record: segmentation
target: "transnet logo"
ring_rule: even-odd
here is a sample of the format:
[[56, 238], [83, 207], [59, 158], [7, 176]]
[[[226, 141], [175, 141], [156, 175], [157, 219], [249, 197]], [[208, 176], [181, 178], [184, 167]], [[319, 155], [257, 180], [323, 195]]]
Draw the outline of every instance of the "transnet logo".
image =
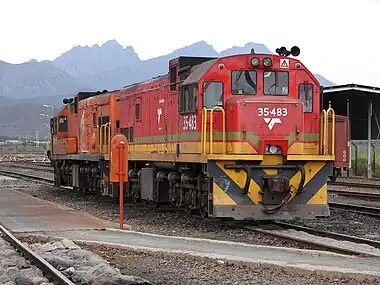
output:
[[280, 118], [263, 118], [269, 129], [270, 130], [272, 130], [275, 124], [281, 124], [282, 122]]

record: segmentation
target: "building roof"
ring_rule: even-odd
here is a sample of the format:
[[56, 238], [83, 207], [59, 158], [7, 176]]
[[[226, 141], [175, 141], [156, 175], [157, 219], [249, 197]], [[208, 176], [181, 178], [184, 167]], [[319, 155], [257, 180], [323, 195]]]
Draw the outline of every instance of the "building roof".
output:
[[326, 87], [323, 87], [323, 93], [330, 93], [348, 91], [358, 91], [370, 93], [380, 94], [380, 87], [376, 87], [363, 85], [357, 84], [351, 83], [353, 84], [338, 85]]

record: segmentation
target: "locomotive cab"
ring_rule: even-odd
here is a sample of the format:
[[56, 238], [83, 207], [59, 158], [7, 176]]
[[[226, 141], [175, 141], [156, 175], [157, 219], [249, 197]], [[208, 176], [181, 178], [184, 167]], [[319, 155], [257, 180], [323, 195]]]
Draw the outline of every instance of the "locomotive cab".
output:
[[[217, 216], [232, 215], [237, 219], [255, 218], [260, 219], [273, 219], [276, 215], [280, 218], [289, 217], [302, 208], [305, 217], [329, 216], [327, 201], [327, 177], [332, 174], [333, 149], [334, 139], [329, 143], [327, 136], [327, 119], [331, 112], [334, 128], [334, 113], [332, 109], [320, 112], [320, 84], [313, 75], [300, 61], [289, 57], [291, 53], [295, 56], [299, 54], [299, 48], [293, 47], [290, 53], [285, 48], [277, 49], [278, 55], [254, 54], [237, 55], [207, 62], [209, 66], [207, 71], [201, 76], [198, 86], [202, 87], [199, 94], [200, 98], [198, 107], [202, 109], [201, 119], [202, 139], [201, 153], [207, 156], [209, 160], [208, 168], [215, 184], [213, 190], [217, 193], [214, 203], [213, 214]], [[242, 191], [234, 194], [235, 186]], [[256, 206], [246, 207], [250, 202]], [[224, 202], [216, 201], [222, 197]], [[239, 197], [243, 193], [246, 198]]]

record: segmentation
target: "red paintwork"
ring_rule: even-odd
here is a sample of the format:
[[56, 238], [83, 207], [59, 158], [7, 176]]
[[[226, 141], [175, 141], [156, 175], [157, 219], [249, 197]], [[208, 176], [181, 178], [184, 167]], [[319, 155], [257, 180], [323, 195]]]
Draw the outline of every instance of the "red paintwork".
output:
[[[245, 54], [220, 58], [202, 74], [197, 82], [198, 90], [197, 111], [192, 113], [179, 114], [178, 109], [180, 89], [170, 90], [169, 73], [151, 80], [128, 86], [119, 91], [95, 96], [79, 101], [77, 114], [72, 113], [69, 106], [65, 106], [60, 113], [68, 116], [68, 132], [54, 135], [53, 148], [53, 154], [57, 154], [58, 145], [57, 138], [76, 138], [78, 153], [99, 153], [98, 140], [99, 136], [97, 126], [99, 116], [110, 116], [112, 134], [118, 134], [122, 128], [133, 127], [133, 133], [134, 141], [130, 141], [131, 144], [136, 143], [150, 144], [165, 143], [164, 138], [172, 142], [200, 141], [200, 136], [202, 118], [203, 98], [202, 86], [205, 81], [222, 81], [224, 85], [224, 107], [226, 114], [226, 133], [242, 133], [242, 140], [247, 139], [252, 146], [258, 153], [264, 153], [266, 144], [274, 144], [282, 146], [285, 155], [293, 143], [301, 140], [301, 133], [315, 134], [317, 138], [320, 131], [320, 88], [317, 80], [307, 68], [297, 59], [288, 58], [290, 69], [279, 69], [280, 60], [286, 57], [274, 55]], [[231, 70], [257, 70], [257, 95], [231, 95]], [[276, 71], [289, 71], [289, 91], [287, 96], [269, 96], [263, 94], [263, 71]], [[303, 113], [303, 103], [298, 99], [298, 85], [305, 82], [314, 84], [313, 113]], [[253, 56], [258, 57], [262, 63], [264, 57], [272, 58], [273, 66], [268, 68], [261, 66], [257, 68], [252, 67], [250, 61]], [[221, 112], [214, 112], [213, 131], [222, 131]], [[189, 115], [195, 118], [195, 128], [184, 130], [184, 121], [189, 121]], [[276, 110], [276, 114], [261, 116], [259, 108], [267, 108]], [[273, 118], [281, 118], [281, 124], [275, 124], [272, 129], [267, 128]], [[286, 116], [278, 116], [277, 109], [287, 107]], [[338, 150], [348, 140], [340, 138], [336, 140]], [[182, 136], [186, 132], [200, 134], [190, 139]], [[178, 65], [180, 58], [169, 61], [169, 67]], [[346, 127], [337, 122], [336, 129], [338, 134]], [[248, 139], [252, 134], [259, 139], [256, 145]], [[139, 118], [136, 118], [136, 104], [140, 105]], [[120, 120], [120, 128], [116, 128], [116, 120]], [[181, 153], [190, 152], [186, 148], [182, 148]], [[96, 125], [93, 121], [93, 114], [96, 114]], [[177, 74], [177, 87], [181, 80]], [[238, 138], [234, 137], [230, 141], [238, 142]], [[337, 151], [337, 163], [341, 160]], [[59, 153], [65, 153], [64, 146]], [[207, 122], [211, 122], [208, 115]], [[119, 102], [115, 99], [120, 96]], [[163, 113], [158, 113], [160, 108]]]
[[[158, 120], [157, 109], [162, 108], [161, 119], [165, 116], [164, 112], [167, 111], [167, 132], [173, 141], [184, 142], [180, 136], [186, 132], [200, 132], [201, 128], [203, 103], [201, 87], [205, 81], [211, 80], [224, 82], [224, 108], [226, 112], [226, 132], [253, 132], [262, 139], [279, 140], [284, 140], [289, 133], [303, 132], [308, 133], [319, 133], [320, 123], [319, 95], [320, 91], [317, 79], [296, 59], [289, 58], [290, 69], [279, 69], [280, 59], [286, 57], [248, 54], [246, 55], [238, 55], [221, 58], [205, 73], [198, 83], [198, 111], [190, 114], [196, 117], [196, 129], [190, 130], [183, 130], [184, 118], [188, 119], [189, 114], [179, 114], [178, 110], [179, 90], [169, 91], [169, 74], [161, 77], [127, 87], [122, 90], [120, 103], [122, 112], [120, 120], [121, 128], [134, 127], [134, 137], [165, 136], [164, 119]], [[257, 95], [231, 95], [231, 71], [241, 69], [257, 70]], [[263, 95], [263, 72], [270, 70], [289, 71], [289, 96], [273, 96]], [[263, 117], [258, 118], [258, 108], [268, 107], [273, 108], [281, 108], [289, 105], [288, 115], [280, 120], [285, 122], [276, 126], [270, 131]], [[298, 99], [298, 85], [306, 81], [314, 85], [313, 113], [303, 113], [303, 105]], [[270, 57], [273, 62], [273, 66], [269, 68], [253, 68], [250, 61], [253, 56], [257, 57], [262, 61], [266, 57]], [[221, 112], [215, 112], [214, 119], [214, 131], [222, 131]], [[135, 107], [138, 102], [142, 106], [140, 120], [135, 119]], [[218, 64], [223, 64], [224, 68], [220, 69]], [[170, 65], [175, 65], [175, 61], [171, 61]], [[277, 117], [269, 114], [268, 118]], [[282, 144], [286, 145], [286, 149], [291, 146], [280, 142]], [[294, 67], [298, 63], [300, 68]], [[259, 152], [263, 151], [261, 146]], [[143, 143], [150, 143], [148, 140]], [[293, 102], [292, 104], [283, 104]]]

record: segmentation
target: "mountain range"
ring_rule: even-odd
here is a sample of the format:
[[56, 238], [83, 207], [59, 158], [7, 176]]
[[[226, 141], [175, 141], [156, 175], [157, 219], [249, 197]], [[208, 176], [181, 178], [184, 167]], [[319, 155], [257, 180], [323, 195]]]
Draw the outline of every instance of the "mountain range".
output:
[[[35, 135], [36, 130], [40, 131], [42, 136], [48, 134], [48, 128], [43, 125], [48, 122], [39, 114], [50, 111], [40, 105], [49, 104], [59, 107], [62, 105], [62, 99], [79, 91], [100, 90], [113, 90], [132, 83], [149, 79], [168, 72], [168, 60], [180, 56], [198, 56], [219, 57], [249, 52], [253, 47], [256, 53], [273, 54], [264, 44], [250, 42], [241, 47], [234, 46], [220, 52], [216, 51], [213, 46], [204, 41], [200, 41], [193, 44], [176, 50], [169, 54], [146, 60], [141, 60], [138, 55], [131, 46], [124, 47], [115, 40], [109, 40], [102, 45], [84, 46], [76, 46], [51, 61], [45, 60], [40, 62], [33, 60], [20, 64], [12, 64], [0, 60], [0, 134], [9, 136], [18, 135]], [[334, 85], [334, 83], [315, 73], [322, 86]]]

